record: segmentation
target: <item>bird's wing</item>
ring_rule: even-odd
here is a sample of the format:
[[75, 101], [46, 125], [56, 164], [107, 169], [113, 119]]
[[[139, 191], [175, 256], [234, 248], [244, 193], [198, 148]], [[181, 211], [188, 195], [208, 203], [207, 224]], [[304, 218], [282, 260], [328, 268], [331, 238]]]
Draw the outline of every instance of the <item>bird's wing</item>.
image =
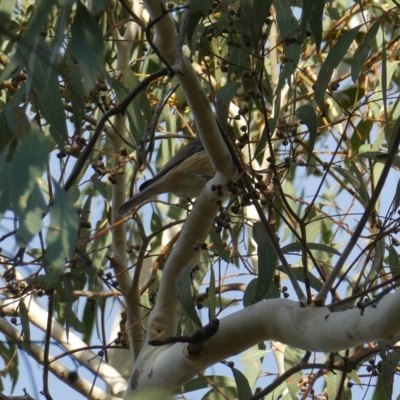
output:
[[[120, 207], [117, 212], [120, 216], [125, 214], [148, 198], [152, 196], [150, 185], [155, 182], [167, 173], [173, 168], [178, 165], [184, 160], [189, 157], [195, 154], [204, 150], [204, 148], [200, 139], [196, 138], [187, 145], [183, 147], [175, 154], [153, 178], [143, 183], [139, 188], [139, 192], [131, 198]], [[150, 190], [145, 190], [147, 188]]]
[[163, 167], [154, 177], [150, 179], [145, 182], [139, 187], [139, 191], [141, 191], [167, 173], [173, 168], [184, 160], [188, 158], [194, 154], [200, 152], [204, 150], [203, 144], [199, 138], [196, 138], [188, 144], [180, 149]]

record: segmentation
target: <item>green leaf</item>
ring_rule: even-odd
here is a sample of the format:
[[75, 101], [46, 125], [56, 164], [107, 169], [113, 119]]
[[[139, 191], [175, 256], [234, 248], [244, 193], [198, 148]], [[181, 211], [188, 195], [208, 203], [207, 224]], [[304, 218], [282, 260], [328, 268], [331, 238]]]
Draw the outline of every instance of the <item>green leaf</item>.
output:
[[384, 386], [382, 376], [380, 375], [378, 375], [378, 379], [377, 380], [376, 385], [372, 398], [372, 400], [392, 400], [392, 397], [387, 395], [387, 392]]
[[16, 135], [15, 137], [7, 122], [6, 111], [4, 110], [0, 112], [0, 133], [1, 131], [0, 140], [0, 153], [3, 153], [7, 148], [7, 153], [9, 152], [11, 158], [15, 151], [17, 146], [18, 141]]
[[[22, 140], [28, 135], [31, 130], [31, 126], [28, 118], [23, 108], [19, 106], [14, 102], [16, 93], [13, 97], [8, 103], [5, 109], [5, 115], [7, 123], [7, 127], [5, 133], [5, 140], [7, 140], [7, 136], [11, 139], [19, 138]], [[8, 136], [8, 133], [11, 133], [11, 137]]]
[[53, 182], [55, 193], [54, 200], [50, 207], [50, 225], [46, 237], [47, 248], [44, 257], [44, 265], [47, 275], [49, 286], [58, 280], [59, 275], [63, 273], [66, 260], [71, 258], [74, 254], [76, 241], [79, 227], [79, 219], [76, 211], [68, 195], [54, 179]]
[[[143, 117], [138, 106], [132, 101], [127, 108], [126, 112], [129, 122], [130, 129], [129, 132], [134, 142], [137, 144], [141, 142], [144, 132], [144, 124]], [[122, 100], [128, 96], [129, 91], [121, 82], [116, 79], [112, 79], [112, 84], [116, 94], [119, 99]]]
[[147, 400], [151, 399], [164, 400], [173, 400], [173, 396], [169, 394], [166, 390], [158, 388], [146, 388], [133, 392], [135, 393], [126, 397], [126, 400]]
[[97, 301], [89, 300], [89, 298], [86, 302], [82, 318], [82, 321], [84, 325], [84, 333], [82, 339], [85, 343], [89, 345], [91, 340], [91, 338], [93, 331], [97, 314], [96, 313], [96, 305]]
[[[322, 288], [322, 284], [320, 280], [321, 279], [316, 278], [309, 270], [307, 274], [308, 280], [308, 282], [312, 288], [318, 291]], [[304, 283], [304, 271], [303, 267], [291, 267], [292, 270], [297, 280]], [[281, 266], [278, 266], [278, 270], [284, 273], [285, 273], [285, 269]]]
[[190, 47], [191, 54], [195, 54], [197, 46], [197, 43], [200, 43], [206, 29], [204, 25], [200, 23], [200, 21], [203, 15], [203, 12], [194, 13], [192, 11], [187, 31], [187, 42]]
[[305, 105], [300, 107], [296, 110], [296, 114], [301, 123], [305, 124], [309, 130], [309, 135], [308, 152], [307, 163], [309, 163], [314, 149], [315, 142], [317, 135], [317, 125], [318, 127], [317, 115], [313, 107], [309, 105]]
[[[335, 373], [331, 372], [324, 376], [325, 381], [326, 379], [327, 387], [326, 387], [328, 398], [343, 400], [351, 399], [351, 390], [347, 386], [345, 382], [343, 385], [343, 372], [335, 371]], [[342, 394], [340, 398], [338, 398], [339, 392], [340, 390]]]
[[381, 382], [384, 394], [382, 397], [384, 399], [386, 394], [387, 399], [392, 399], [393, 391], [394, 378], [397, 374], [397, 367], [400, 361], [400, 356], [397, 351], [389, 351], [388, 352], [389, 348], [386, 342], [378, 342], [381, 350], [380, 353], [382, 359], [381, 372]]
[[22, 246], [26, 246], [42, 228], [42, 220], [46, 210], [46, 203], [42, 191], [36, 182], [34, 188], [27, 200], [26, 207], [23, 214], [21, 214], [18, 221], [19, 223], [17, 234], [17, 242]]
[[325, 99], [325, 92], [330, 82], [334, 69], [338, 67], [340, 63], [345, 56], [348, 50], [356, 36], [361, 26], [357, 26], [341, 35], [329, 53], [318, 74], [314, 89], [314, 98], [316, 102], [322, 110], [326, 110]]
[[245, 365], [244, 374], [248, 381], [251, 388], [255, 388], [254, 387], [261, 373], [262, 359], [269, 351], [264, 349], [260, 349], [260, 345], [255, 345], [250, 348], [245, 352], [243, 354], [241, 358], [241, 364]]
[[[133, 102], [138, 108], [142, 113], [147, 123], [150, 123], [152, 118], [152, 110], [148, 99], [144, 91], [142, 91], [134, 98]], [[124, 81], [126, 85], [130, 92], [137, 87], [140, 83], [140, 81], [134, 72], [129, 68], [120, 68], [124, 75]]]
[[57, 69], [49, 61], [51, 57], [50, 48], [40, 35], [33, 50], [27, 47], [23, 47], [21, 51], [24, 60], [26, 60], [26, 67], [32, 75], [33, 83], [35, 90], [35, 100], [41, 112], [50, 125], [50, 132], [57, 144], [62, 148], [68, 141], [68, 133], [65, 118], [65, 114], [61, 97]]
[[81, 69], [83, 77], [83, 83], [86, 96], [94, 86], [97, 80], [99, 73], [104, 73], [103, 62], [103, 41], [102, 34], [97, 22], [91, 15], [85, 6], [78, 0], [76, 12], [71, 28], [71, 50]]
[[363, 199], [365, 204], [369, 203], [370, 197], [367, 189], [362, 175], [359, 169], [353, 161], [351, 161], [350, 164], [350, 170], [357, 178], [358, 183], [359, 187], [359, 194], [362, 199]]
[[104, 199], [108, 199], [108, 195], [104, 185], [101, 180], [100, 180], [97, 178], [91, 177], [90, 180], [93, 186], [94, 187], [96, 188]]
[[[304, 355], [304, 351], [287, 346], [285, 350], [284, 357], [284, 361], [285, 371], [299, 364]], [[289, 377], [286, 381], [292, 399], [297, 399], [298, 397], [299, 386], [299, 382], [302, 376], [302, 370]]]
[[[249, 305], [255, 304], [253, 300], [255, 296], [258, 278], [253, 278], [247, 286], [243, 297], [243, 306], [246, 307], [251, 306]], [[264, 299], [280, 298], [279, 297], [279, 293], [277, 290], [275, 283], [271, 284], [267, 293], [265, 294]]]
[[37, 38], [40, 34], [43, 27], [46, 24], [47, 18], [52, 9], [56, 4], [56, 0], [39, 0], [33, 9], [33, 13], [31, 18], [30, 18], [28, 26], [23, 36], [23, 40], [27, 41], [32, 44], [33, 40]]
[[229, 112], [229, 108], [231, 100], [232, 100], [240, 86], [240, 83], [237, 82], [233, 83], [229, 83], [223, 87], [218, 91], [216, 99], [217, 103], [216, 105], [217, 111], [217, 115], [218, 121], [222, 129], [226, 129]]
[[388, 117], [387, 102], [387, 95], [388, 77], [387, 73], [388, 69], [387, 65], [386, 48], [386, 44], [385, 35], [382, 35], [382, 60], [381, 69], [382, 91], [382, 95], [384, 114], [384, 120], [388, 122]]
[[[41, 214], [44, 210], [45, 206], [41, 191], [37, 185], [37, 179], [41, 177], [45, 169], [46, 162], [48, 161], [48, 152], [46, 142], [43, 133], [37, 129], [34, 129], [21, 144], [16, 152], [12, 163], [11, 172], [11, 180], [12, 184], [10, 190], [11, 194], [10, 196], [13, 209], [19, 218], [22, 225], [23, 234], [19, 238], [25, 243], [30, 240], [30, 232], [32, 236], [38, 232], [41, 228]], [[34, 220], [29, 220], [28, 213]]]
[[244, 400], [252, 396], [252, 392], [248, 381], [241, 371], [233, 367], [232, 366], [232, 370], [236, 384], [237, 389], [238, 393], [238, 399], [240, 400]]
[[[362, 158], [366, 158], [374, 160], [378, 162], [385, 163], [387, 159], [387, 153], [384, 152], [370, 151], [369, 152], [363, 153], [358, 154], [357, 157]], [[400, 168], [400, 157], [395, 155], [392, 165], [397, 168]]]
[[29, 320], [28, 311], [25, 304], [23, 300], [22, 299], [19, 303], [19, 315], [21, 320], [22, 332], [24, 337], [24, 341], [26, 345], [27, 348], [30, 348], [31, 339], [30, 338], [30, 331]]
[[364, 37], [356, 50], [352, 59], [351, 68], [351, 76], [354, 83], [357, 79], [364, 66], [365, 62], [371, 50], [372, 46], [372, 42], [375, 38], [380, 26], [380, 21], [378, 20], [372, 24], [367, 33]]
[[190, 8], [191, 14], [195, 14], [196, 13], [201, 12], [201, 15], [203, 15], [205, 10], [208, 14], [208, 10], [211, 8], [212, 2], [212, 0], [192, 0], [190, 4]]
[[235, 381], [231, 378], [225, 376], [219, 375], [206, 375], [205, 378], [201, 377], [197, 377], [193, 379], [187, 383], [183, 386], [183, 392], [186, 393], [198, 390], [207, 388], [210, 386], [207, 380], [211, 381], [218, 387], [235, 387]]
[[210, 322], [216, 319], [216, 303], [217, 297], [216, 299], [215, 280], [215, 275], [214, 271], [213, 266], [214, 265], [210, 264], [210, 283], [208, 293], [208, 304], [209, 320]]
[[11, 201], [10, 199], [11, 177], [11, 165], [6, 162], [7, 151], [0, 152], [0, 172], [1, 170], [0, 179], [0, 222], [6, 210], [10, 208]]
[[309, 23], [311, 31], [314, 37], [317, 51], [320, 51], [320, 46], [322, 42], [323, 24], [323, 15], [325, 4], [325, 0], [315, 0], [311, 2], [307, 1], [303, 1], [303, 8], [305, 5], [305, 3], [313, 3], [314, 6], [310, 18]]
[[272, 0], [264, 0], [260, 2], [256, 0], [253, 4], [252, 14], [251, 35], [252, 40], [255, 50], [257, 50], [257, 47], [261, 45], [260, 40], [265, 21], [270, 12], [270, 9], [272, 4]]
[[180, 272], [177, 278], [175, 285], [175, 289], [178, 297], [183, 308], [192, 320], [197, 326], [201, 327], [202, 325], [201, 321], [196, 311], [193, 299], [192, 286], [192, 266], [188, 265]]
[[301, 38], [303, 42], [306, 36], [306, 32], [307, 26], [309, 23], [310, 18], [312, 15], [316, 5], [316, 1], [303, 1], [301, 18], [300, 20], [301, 34]]
[[[18, 380], [19, 375], [19, 371], [18, 352], [16, 351], [16, 347], [14, 343], [12, 343], [7, 337], [6, 341], [0, 341], [0, 357], [2, 357], [4, 361], [4, 365], [8, 366], [4, 373], [5, 376], [9, 375], [12, 381], [11, 393], [13, 393]], [[7, 347], [6, 342], [8, 345]]]
[[212, 242], [213, 246], [217, 251], [219, 256], [226, 262], [229, 262], [229, 253], [222, 241], [220, 234], [216, 232], [214, 227], [212, 227], [209, 234], [210, 234], [210, 238]]
[[[393, 211], [396, 211], [398, 208], [400, 204], [400, 180], [399, 178], [396, 189], [396, 193], [395, 198], [393, 204]], [[1, 188], [1, 183], [0, 186]]]
[[278, 257], [271, 240], [264, 226], [261, 222], [256, 222], [253, 227], [253, 237], [257, 244], [258, 266], [258, 277], [252, 303], [255, 303], [265, 298], [272, 282], [277, 265]]
[[[282, 41], [283, 40], [289, 38], [296, 38], [300, 27], [291, 9], [285, 1], [275, 0], [273, 2], [276, 12], [276, 18]], [[288, 79], [295, 71], [300, 58], [301, 48], [297, 43], [287, 44], [283, 42], [284, 53], [286, 60], [280, 74], [279, 81], [277, 86], [276, 93], [280, 92]]]
[[[330, 253], [331, 254], [342, 255], [339, 251], [332, 247], [324, 244], [318, 243], [306, 243], [307, 248], [311, 250], [316, 250]], [[298, 242], [294, 242], [280, 248], [282, 249], [280, 250], [285, 254], [293, 252], [301, 252], [305, 249], [304, 248], [302, 244]]]
[[92, 6], [91, 10], [93, 14], [96, 14], [101, 12], [107, 3], [107, 0], [96, 0], [96, 1], [92, 3], [91, 2]]
[[84, 91], [81, 73], [78, 68], [74, 61], [67, 55], [66, 57], [68, 66], [68, 70], [70, 75], [70, 81], [69, 83], [73, 94], [71, 97], [71, 101], [73, 109], [74, 121], [75, 130], [80, 133], [81, 129], [81, 123], [84, 117]]

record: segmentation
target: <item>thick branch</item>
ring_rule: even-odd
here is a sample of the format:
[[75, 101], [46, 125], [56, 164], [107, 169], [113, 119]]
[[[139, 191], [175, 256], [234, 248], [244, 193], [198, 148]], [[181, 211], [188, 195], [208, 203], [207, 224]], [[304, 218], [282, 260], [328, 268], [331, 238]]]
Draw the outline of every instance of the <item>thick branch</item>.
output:
[[177, 343], [170, 346], [156, 347], [147, 347], [141, 355], [134, 373], [134, 378], [129, 385], [131, 390], [151, 386], [158, 386], [174, 391], [202, 370], [235, 354], [240, 353], [258, 343], [272, 339], [308, 351], [321, 351], [327, 353], [356, 347], [364, 343], [380, 340], [393, 340], [400, 331], [400, 290], [394, 294], [389, 294], [378, 303], [376, 308], [370, 307], [362, 315], [359, 309], [340, 312], [332, 312], [326, 307], [302, 307], [299, 303], [284, 299], [267, 300], [248, 307], [221, 319], [218, 333], [205, 343], [201, 352], [192, 357], [187, 353], [187, 344]]

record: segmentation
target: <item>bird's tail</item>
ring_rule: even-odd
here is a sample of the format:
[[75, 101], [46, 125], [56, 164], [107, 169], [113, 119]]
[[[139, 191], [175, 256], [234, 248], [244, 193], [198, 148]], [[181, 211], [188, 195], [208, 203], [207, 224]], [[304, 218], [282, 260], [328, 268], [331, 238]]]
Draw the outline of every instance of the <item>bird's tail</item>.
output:
[[117, 214], [122, 215], [126, 214], [128, 212], [146, 200], [150, 197], [148, 191], [144, 190], [135, 195], [126, 202], [121, 206], [117, 209]]

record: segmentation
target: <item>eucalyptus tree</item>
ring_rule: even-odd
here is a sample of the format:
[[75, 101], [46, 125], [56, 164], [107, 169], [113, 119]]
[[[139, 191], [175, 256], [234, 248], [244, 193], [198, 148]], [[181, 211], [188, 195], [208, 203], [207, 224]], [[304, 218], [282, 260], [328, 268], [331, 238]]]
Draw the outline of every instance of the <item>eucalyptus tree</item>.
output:
[[[157, 0], [104, 0], [95, 2], [40, 0], [35, 3], [13, 0], [0, 5], [1, 64], [0, 87], [0, 193], [2, 290], [0, 319], [3, 397], [11, 399], [14, 387], [20, 389], [26, 354], [44, 369], [36, 383], [45, 398], [62, 398], [60, 385], [67, 385], [87, 399], [190, 397], [235, 399], [286, 398], [344, 399], [364, 393], [377, 399], [392, 398], [398, 362], [397, 336], [400, 332], [398, 231], [400, 198], [398, 25], [400, 5], [395, 1], [368, 1], [210, 0], [167, 3]], [[122, 216], [116, 211], [150, 179], [184, 146], [196, 137], [200, 139], [214, 173], [196, 172], [192, 180], [201, 182], [197, 199], [180, 199], [169, 193], [149, 198]], [[167, 186], [165, 192], [186, 193]], [[114, 317], [118, 328], [110, 333]], [[28, 387], [25, 397], [36, 396]]]

